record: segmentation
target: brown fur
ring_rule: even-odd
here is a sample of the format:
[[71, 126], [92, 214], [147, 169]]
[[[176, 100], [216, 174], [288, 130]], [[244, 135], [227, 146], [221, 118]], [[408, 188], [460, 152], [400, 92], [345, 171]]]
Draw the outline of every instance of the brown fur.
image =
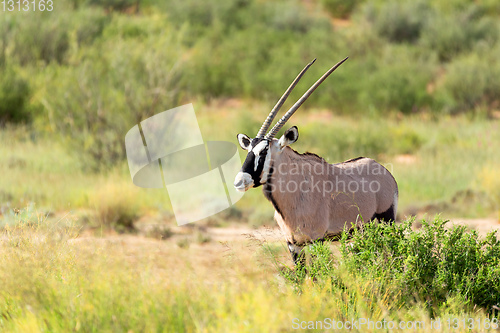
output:
[[[273, 203], [276, 209], [275, 218], [289, 244], [304, 245], [318, 239], [328, 238], [341, 232], [345, 226], [350, 227], [352, 223], [368, 222], [376, 214], [383, 213], [389, 209], [397, 197], [397, 184], [393, 177], [387, 169], [372, 159], [366, 158], [353, 159], [339, 164], [330, 164], [318, 156], [310, 154], [299, 154], [289, 147], [285, 147], [281, 152], [274, 147], [271, 151], [271, 164], [273, 172], [269, 177], [264, 189], [266, 195]], [[371, 191], [377, 187], [373, 184], [380, 184], [380, 191]], [[296, 190], [293, 184], [297, 184], [300, 189]], [[370, 189], [369, 183], [373, 183]]]

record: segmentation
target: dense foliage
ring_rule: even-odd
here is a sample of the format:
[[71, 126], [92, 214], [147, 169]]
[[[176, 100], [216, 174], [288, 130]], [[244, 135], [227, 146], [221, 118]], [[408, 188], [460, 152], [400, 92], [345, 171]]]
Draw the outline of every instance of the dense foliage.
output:
[[[98, 1], [69, 0], [57, 2], [53, 12], [6, 13], [0, 17], [0, 70], [9, 69], [0, 82], [1, 123], [35, 120], [36, 129], [57, 133], [92, 159], [91, 168], [100, 168], [123, 158], [123, 146], [114, 144], [136, 121], [181, 103], [230, 97], [264, 100], [270, 104], [278, 98], [296, 73], [312, 58], [319, 59], [291, 98], [295, 98], [330, 66], [347, 55], [351, 59], [307, 102], [306, 107], [322, 107], [337, 113], [373, 114], [430, 112], [436, 114], [464, 112], [490, 112], [498, 108], [500, 92], [499, 28], [498, 17], [500, 10], [495, 1], [385, 1], [372, 0], [345, 2], [329, 0], [315, 2], [242, 0], [228, 1], [171, 0], [166, 2], [150, 0], [118, 0]], [[343, 17], [340, 22], [331, 17]]]
[[[331, 284], [332, 291], [340, 288], [346, 292], [355, 287], [348, 281], [355, 280], [358, 285], [368, 285], [366, 298], [374, 298], [384, 295], [390, 297], [392, 306], [398, 307], [410, 307], [417, 303], [423, 304], [432, 312], [448, 304], [453, 300], [468, 308], [479, 306], [491, 312], [500, 305], [500, 242], [495, 231], [490, 232], [485, 238], [480, 238], [475, 230], [468, 231], [465, 226], [446, 226], [447, 222], [438, 218], [430, 222], [422, 221], [420, 229], [414, 230], [415, 220], [408, 220], [400, 224], [391, 225], [378, 223], [367, 224], [360, 229], [356, 229], [350, 234], [344, 233], [340, 242], [340, 254], [338, 258], [332, 256], [329, 247], [324, 244], [313, 244], [311, 251], [312, 264], [306, 268], [312, 277]], [[283, 274], [299, 288], [305, 276], [305, 269], [299, 270], [300, 274], [293, 274], [285, 270]]]

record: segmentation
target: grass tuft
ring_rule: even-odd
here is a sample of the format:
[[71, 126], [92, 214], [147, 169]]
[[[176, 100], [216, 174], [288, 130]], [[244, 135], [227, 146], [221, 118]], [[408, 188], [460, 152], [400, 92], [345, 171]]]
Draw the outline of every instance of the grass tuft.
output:
[[133, 185], [122, 182], [117, 183], [108, 183], [98, 188], [90, 200], [92, 201], [91, 205], [95, 206], [95, 220], [96, 226], [102, 226], [115, 229], [120, 232], [135, 231], [134, 222], [140, 215], [140, 205], [137, 201], [136, 189]]

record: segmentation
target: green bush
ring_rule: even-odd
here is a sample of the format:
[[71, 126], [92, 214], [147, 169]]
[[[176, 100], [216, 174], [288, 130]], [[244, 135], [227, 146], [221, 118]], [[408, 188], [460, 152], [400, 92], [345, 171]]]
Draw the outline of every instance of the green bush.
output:
[[6, 64], [7, 53], [6, 52], [8, 44], [11, 27], [10, 28], [10, 23], [9, 21], [4, 19], [4, 20], [0, 19], [0, 37], [1, 35], [0, 42], [0, 68], [4, 68]]
[[500, 12], [500, 4], [498, 1], [494, 0], [483, 0], [485, 1], [481, 1], [481, 4], [487, 14], [494, 16], [499, 14], [498, 13]]
[[449, 61], [462, 52], [471, 50], [475, 44], [483, 42], [492, 46], [496, 41], [498, 36], [498, 25], [493, 18], [482, 16], [478, 7], [470, 6], [468, 9], [450, 14], [442, 14], [434, 13], [422, 33], [421, 42], [424, 47], [437, 53], [440, 61]]
[[[186, 74], [186, 84], [191, 93], [208, 98], [242, 96], [269, 100], [275, 102], [282, 94], [299, 71], [310, 61], [316, 57], [322, 59], [322, 63], [313, 67], [303, 79], [290, 99], [297, 99], [304, 91], [310, 85], [321, 76], [328, 66], [341, 59], [339, 55], [332, 60], [332, 55], [322, 57], [330, 48], [330, 43], [323, 39], [317, 42], [324, 42], [322, 47], [314, 46], [308, 47], [313, 43], [314, 37], [309, 35], [300, 43], [294, 42], [296, 35], [288, 30], [275, 30], [259, 25], [245, 30], [237, 31], [223, 39], [211, 38], [199, 43], [192, 56]], [[319, 94], [314, 94], [308, 102], [317, 100]], [[277, 39], [281, 42], [276, 44]]]
[[476, 231], [466, 231], [466, 226], [454, 226], [449, 229], [444, 228], [447, 221], [437, 219], [432, 222], [422, 221], [422, 229], [413, 232], [411, 220], [398, 225], [391, 226], [384, 224], [369, 224], [362, 230], [354, 232], [352, 241], [348, 241], [347, 233], [343, 237], [341, 243], [342, 260], [345, 267], [357, 276], [376, 280], [393, 287], [399, 287], [404, 299], [410, 303], [415, 299], [426, 300], [429, 306], [438, 306], [445, 303], [450, 296], [462, 296], [470, 306], [478, 305], [490, 309], [494, 305], [500, 304], [500, 242], [496, 236], [496, 231], [490, 232], [485, 239], [480, 239]]
[[[241, 30], [256, 23], [260, 17], [254, 17], [250, 14], [255, 7], [253, 0], [222, 1], [223, 0], [209, 1], [187, 0], [171, 0], [166, 2], [160, 2], [155, 4], [167, 14], [169, 20], [174, 26], [179, 27], [187, 26], [190, 32], [188, 41], [191, 45], [197, 41], [200, 37], [213, 34], [212, 30], [215, 29], [219, 31], [223, 34], [227, 34], [234, 30]], [[258, 15], [258, 12], [253, 13]]]
[[171, 22], [176, 26], [189, 25], [192, 32], [196, 37], [212, 34], [211, 30], [219, 27], [221, 33], [226, 34], [239, 30], [244, 30], [259, 25], [265, 26], [269, 29], [276, 30], [283, 30], [292, 31], [298, 33], [305, 33], [318, 26], [324, 24], [324, 20], [320, 20], [314, 16], [304, 11], [302, 5], [297, 1], [285, 1], [259, 2], [252, 0], [223, 1], [221, 0], [204, 2], [197, 0], [174, 0], [157, 5], [165, 10]]
[[374, 158], [380, 154], [386, 152], [389, 148], [390, 142], [389, 133], [385, 129], [376, 127], [368, 129], [363, 126], [359, 126], [355, 128], [349, 127], [342, 127], [340, 124], [336, 126], [329, 126], [324, 123], [314, 123], [308, 126], [299, 126], [299, 134], [308, 140], [298, 141], [296, 149], [303, 151], [302, 144], [307, 144], [310, 150], [325, 158], [331, 163], [337, 162], [359, 156], [368, 156]]
[[340, 0], [322, 0], [321, 2], [326, 11], [328, 11], [333, 17], [342, 18], [348, 18], [356, 7], [364, 0], [354, 0], [350, 1]]
[[[173, 0], [162, 2], [155, 0], [113, 0], [102, 3], [106, 9], [92, 0], [62, 0], [55, 12], [0, 16], [0, 66], [20, 65], [34, 96], [31, 100], [27, 97], [25, 104], [42, 103], [47, 111], [38, 124], [50, 119], [50, 124], [43, 127], [59, 130], [72, 127], [72, 140], [89, 150], [96, 160], [123, 158], [123, 149], [113, 143], [126, 128], [125, 123], [134, 122], [181, 102], [227, 98], [262, 100], [272, 106], [303, 66], [314, 58], [319, 59], [292, 94], [286, 108], [332, 65], [347, 55], [351, 58], [315, 92], [304, 106], [325, 108], [335, 113], [380, 115], [392, 112], [407, 114], [424, 111], [441, 111], [460, 112], [479, 107], [489, 110], [498, 109], [497, 61], [492, 50], [498, 50], [498, 25], [494, 18], [494, 5], [487, 1], [472, 5], [464, 0], [452, 2], [420, 0], [416, 2], [404, 1], [356, 0], [345, 6], [360, 6], [353, 12], [351, 24], [340, 26], [332, 23], [320, 6], [308, 11], [302, 2], [242, 0], [228, 1]], [[387, 147], [367, 142], [360, 151], [372, 152]], [[400, 150], [407, 151], [418, 145], [410, 138]], [[480, 54], [488, 66], [477, 63], [472, 54]], [[76, 141], [73, 132], [81, 128], [77, 135], [88, 139]], [[477, 72], [477, 79], [468, 68], [469, 62]], [[141, 5], [138, 14], [130, 8]], [[325, 5], [339, 2], [325, 0]]]
[[[243, 2], [233, 11], [226, 3], [224, 8], [212, 15], [213, 8], [203, 14], [211, 16], [197, 21], [206, 23], [202, 25], [196, 24], [195, 13], [191, 20], [189, 10], [173, 20], [176, 27], [185, 22], [187, 40], [198, 34], [197, 41], [193, 47], [186, 71], [184, 83], [186, 89], [193, 95], [207, 99], [221, 97], [232, 97], [239, 96], [276, 101], [296, 74], [290, 71], [299, 71], [304, 65], [315, 57], [329, 61], [333, 57], [332, 52], [331, 26], [327, 19], [304, 11], [300, 4], [279, 1], [259, 4], [251, 2]], [[310, 84], [321, 75], [323, 70], [315, 66], [303, 81]], [[197, 31], [198, 27], [202, 30], [203, 38]], [[334, 57], [337, 61], [341, 59], [341, 55]], [[317, 94], [310, 99], [316, 100]], [[177, 16], [169, 13], [169, 17]], [[333, 65], [329, 62], [324, 66]], [[230, 9], [229, 14], [223, 14]], [[209, 6], [215, 6], [216, 2]]]
[[86, 0], [84, 3], [91, 5], [100, 6], [108, 10], [119, 11], [123, 11], [129, 8], [140, 4], [141, 0]]
[[423, 107], [429, 104], [430, 98], [426, 91], [426, 86], [429, 79], [429, 73], [422, 71], [416, 66], [395, 63], [382, 68], [374, 73], [368, 78], [367, 87], [363, 95], [364, 102], [369, 106], [374, 106], [377, 110], [398, 111], [408, 114], [418, 112]]
[[431, 80], [433, 72], [432, 63], [430, 65], [416, 60], [397, 58], [399, 60], [389, 61], [378, 68], [366, 78], [365, 88], [361, 92], [361, 100], [367, 107], [371, 106], [378, 110], [393, 111], [399, 111], [406, 114], [414, 113], [419, 111], [423, 108], [429, 106], [431, 102], [431, 98], [427, 92], [426, 88], [429, 81]]
[[101, 36], [105, 28], [110, 22], [112, 19], [103, 12], [98, 10], [87, 9], [79, 12], [77, 18], [78, 22], [76, 30], [76, 37], [78, 45], [87, 44], [92, 44], [94, 40]]
[[446, 68], [446, 74], [437, 90], [437, 100], [446, 111], [454, 113], [474, 110], [477, 108], [488, 108], [493, 107], [499, 103], [500, 99], [500, 83], [497, 81], [500, 76], [500, 63], [494, 55], [496, 51], [492, 49], [489, 54], [486, 51], [481, 57], [476, 54], [473, 54], [459, 58], [450, 63]]
[[[334, 118], [330, 121], [314, 122], [303, 125], [299, 125], [299, 134], [304, 139], [298, 140], [294, 148], [302, 152], [308, 150], [312, 151], [323, 157], [331, 163], [338, 162], [359, 156], [363, 156], [378, 159], [380, 158], [385, 159], [387, 155], [408, 154], [416, 153], [430, 139], [411, 126], [402, 124], [396, 125], [389, 125], [385, 121], [375, 118], [368, 118], [361, 120], [354, 124], [350, 122], [347, 123]], [[288, 126], [293, 126], [291, 122]]]
[[365, 17], [371, 22], [378, 33], [392, 42], [416, 42], [419, 38], [424, 27], [425, 27], [430, 11], [430, 7], [426, 1], [410, 1], [394, 1], [386, 2], [379, 6], [375, 6], [372, 2], [365, 7]]
[[65, 61], [67, 52], [70, 46], [67, 18], [62, 15], [58, 15], [54, 17], [50, 16], [50, 18], [46, 15], [52, 15], [52, 12], [41, 12], [39, 13], [29, 13], [15, 21], [10, 40], [12, 46], [11, 57], [22, 65], [34, 64], [38, 61], [42, 61], [47, 64], [51, 62], [63, 63]]
[[102, 227], [111, 228], [119, 232], [130, 232], [135, 230], [134, 222], [140, 215], [139, 204], [137, 198], [138, 194], [135, 188], [126, 183], [122, 183], [115, 181], [103, 185], [92, 194], [90, 205], [94, 208], [95, 212], [92, 221], [89, 223], [90, 227], [98, 228]]
[[256, 6], [253, 10], [254, 13], [262, 12], [263, 20], [264, 25], [276, 30], [287, 31], [294, 33], [306, 34], [318, 29], [329, 29], [329, 24], [326, 19], [326, 18], [306, 12], [299, 1], [288, 2], [281, 1], [273, 3], [267, 4], [264, 8], [260, 9]]
[[416, 47], [409, 45], [388, 45], [362, 58], [352, 58], [335, 73], [336, 84], [328, 84], [321, 88], [329, 98], [330, 103], [324, 103], [330, 107], [350, 113], [378, 114], [396, 111], [408, 114], [429, 109], [433, 103], [433, 98], [427, 90], [428, 85], [432, 80], [436, 72], [436, 60], [432, 55], [422, 54]]
[[9, 122], [16, 123], [25, 122], [29, 120], [31, 115], [29, 111], [29, 101], [31, 97], [31, 90], [28, 81], [21, 77], [11, 66], [3, 69], [0, 66], [0, 127]]
[[49, 76], [54, 77], [46, 89], [51, 92], [44, 98], [45, 114], [67, 145], [70, 150], [81, 155], [86, 166], [94, 170], [113, 166], [125, 156], [123, 140], [128, 130], [141, 121], [153, 115], [177, 106], [179, 102], [179, 92], [176, 87], [180, 64], [177, 36], [169, 35], [164, 38], [140, 42], [136, 41], [122, 41], [95, 49], [81, 56], [79, 67], [59, 68]]
[[[310, 248], [312, 262], [307, 268], [309, 274], [323, 283], [331, 285], [332, 292], [341, 289], [355, 297], [359, 297], [359, 293], [350, 281], [355, 280], [355, 286], [363, 285], [366, 298], [362, 301], [370, 303], [381, 295], [387, 297], [386, 301], [396, 308], [408, 308], [417, 302], [423, 302], [431, 313], [448, 303], [451, 299], [460, 300], [462, 306], [471, 309], [477, 305], [489, 311], [500, 304], [500, 242], [497, 238], [496, 231], [491, 232], [482, 240], [475, 231], [467, 231], [465, 226], [444, 227], [447, 222], [438, 218], [432, 222], [423, 221], [420, 230], [412, 230], [413, 220], [409, 220], [399, 224], [370, 223], [349, 233], [344, 232], [340, 241], [340, 257], [334, 257], [326, 244], [316, 244]], [[284, 276], [299, 288], [304, 280], [285, 270]], [[377, 301], [371, 306], [377, 306]]]
[[388, 153], [399, 154], [413, 154], [417, 152], [423, 145], [427, 140], [423, 134], [419, 133], [419, 131], [409, 126], [402, 125], [395, 127], [389, 129], [389, 135], [391, 142], [388, 148]]

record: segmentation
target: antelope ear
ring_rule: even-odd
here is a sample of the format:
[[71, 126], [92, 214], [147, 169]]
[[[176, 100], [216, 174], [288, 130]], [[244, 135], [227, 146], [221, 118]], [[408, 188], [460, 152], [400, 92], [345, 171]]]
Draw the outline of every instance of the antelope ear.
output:
[[250, 146], [251, 140], [247, 135], [243, 134], [238, 134], [237, 137], [239, 143], [242, 149], [247, 150], [248, 150], [249, 146]]
[[297, 141], [299, 134], [298, 135], [298, 130], [296, 126], [293, 126], [285, 132], [281, 138], [279, 140], [279, 144], [281, 148], [283, 148]]

